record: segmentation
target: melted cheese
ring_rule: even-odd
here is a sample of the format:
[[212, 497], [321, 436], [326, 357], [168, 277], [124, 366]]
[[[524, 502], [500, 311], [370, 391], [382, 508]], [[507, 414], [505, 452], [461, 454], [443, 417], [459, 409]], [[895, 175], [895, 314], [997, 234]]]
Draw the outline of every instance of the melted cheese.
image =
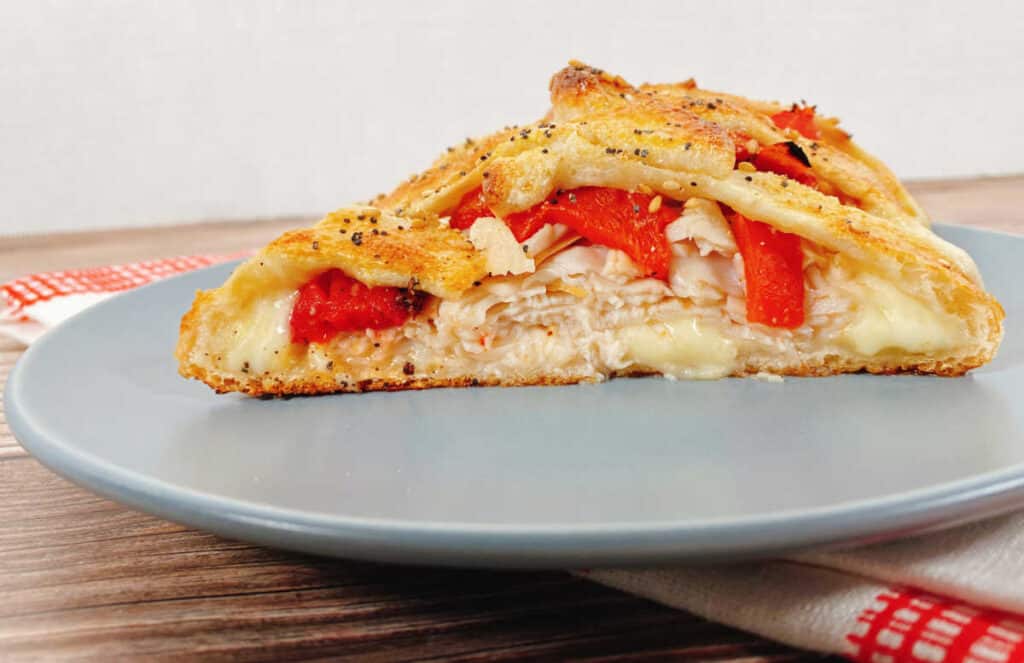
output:
[[956, 346], [963, 341], [965, 331], [961, 320], [952, 315], [935, 309], [901, 291], [891, 284], [872, 274], [862, 273], [845, 286], [856, 303], [853, 321], [841, 332], [840, 341], [849, 348], [867, 356], [873, 356], [889, 349], [899, 349], [911, 352], [931, 352]]
[[640, 367], [653, 369], [674, 377], [697, 378], [718, 378], [730, 374], [735, 368], [737, 350], [735, 342], [726, 338], [708, 325], [692, 318], [683, 318], [674, 320], [626, 327], [618, 332], [626, 347], [626, 357]]
[[227, 366], [234, 370], [257, 374], [282, 369], [289, 357], [291, 348], [289, 319], [298, 293], [294, 292], [286, 296], [276, 298], [258, 299], [253, 302], [248, 316], [244, 317], [245, 322], [234, 329], [234, 340], [224, 358]]

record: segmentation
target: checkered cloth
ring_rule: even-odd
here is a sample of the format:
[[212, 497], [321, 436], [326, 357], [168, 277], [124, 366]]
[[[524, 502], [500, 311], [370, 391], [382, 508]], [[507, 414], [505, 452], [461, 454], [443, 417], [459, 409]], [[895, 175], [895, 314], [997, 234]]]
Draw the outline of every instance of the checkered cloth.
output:
[[[576, 573], [597, 582], [803, 648], [839, 654], [864, 663], [1024, 663], [1024, 515], [1011, 515], [944, 532], [849, 551], [803, 554], [783, 560], [732, 565], [630, 570], [589, 570]], [[0, 333], [28, 343], [69, 316], [114, 293], [235, 257], [209, 255], [166, 259], [101, 268], [30, 275], [0, 286], [4, 307], [0, 315]]]
[[31, 343], [48, 329], [92, 305], [117, 293], [147, 284], [154, 281], [243, 256], [241, 252], [233, 255], [214, 255], [184, 256], [119, 265], [33, 274], [16, 279], [0, 286], [0, 333], [26, 344]]

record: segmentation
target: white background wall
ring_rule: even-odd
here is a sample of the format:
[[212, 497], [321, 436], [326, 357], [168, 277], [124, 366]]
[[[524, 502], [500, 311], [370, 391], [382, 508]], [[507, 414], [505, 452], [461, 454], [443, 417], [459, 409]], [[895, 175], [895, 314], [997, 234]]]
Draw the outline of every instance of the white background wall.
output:
[[379, 192], [428, 163], [446, 144], [507, 124], [532, 120], [545, 111], [548, 76], [573, 56], [640, 82], [680, 80], [693, 74], [703, 86], [787, 101], [804, 98], [841, 119], [858, 140], [907, 178], [1024, 172], [1024, 10], [1021, 2], [650, 2], [637, 0], [597, 2], [300, 2], [128, 1], [38, 2], [0, 0], [0, 234], [151, 224], [200, 219], [320, 212]]

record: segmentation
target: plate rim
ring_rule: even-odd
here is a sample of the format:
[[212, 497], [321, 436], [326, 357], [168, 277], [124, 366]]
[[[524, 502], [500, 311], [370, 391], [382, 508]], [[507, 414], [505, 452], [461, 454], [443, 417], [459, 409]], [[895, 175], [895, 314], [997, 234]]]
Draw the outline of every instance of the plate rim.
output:
[[[116, 295], [83, 311], [43, 335], [19, 357], [4, 387], [4, 408], [10, 430], [21, 445], [46, 467], [81, 487], [126, 505], [176, 522], [255, 543], [311, 553], [379, 561], [512, 568], [562, 568], [582, 565], [620, 565], [748, 559], [813, 548], [847, 546], [945, 528], [1018, 509], [1024, 501], [1024, 463], [932, 486], [813, 508], [789, 509], [751, 516], [596, 523], [493, 524], [455, 521], [424, 521], [332, 514], [254, 502], [185, 487], [130, 470], [75, 447], [72, 441], [58, 439], [20, 406], [23, 375], [72, 319], [99, 314], [116, 299], [156, 287], [173, 287], [173, 282], [198, 272], [189, 272]], [[969, 227], [936, 224], [938, 229], [1007, 237], [1024, 242], [1021, 236]], [[206, 271], [231, 267], [234, 261], [202, 268]]]

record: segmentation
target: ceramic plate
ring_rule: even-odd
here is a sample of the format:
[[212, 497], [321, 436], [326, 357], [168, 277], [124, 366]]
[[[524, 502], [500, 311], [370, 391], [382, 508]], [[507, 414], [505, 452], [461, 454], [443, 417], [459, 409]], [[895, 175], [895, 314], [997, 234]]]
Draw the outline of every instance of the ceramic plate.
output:
[[26, 352], [10, 376], [5, 397], [8, 423], [21, 443], [43, 463], [82, 486], [141, 510], [234, 538], [326, 555], [410, 563], [493, 566], [556, 567], [714, 560], [771, 555], [809, 546], [857, 543], [965, 522], [1024, 504], [1024, 337], [1014, 325], [1024, 312], [1024, 238], [944, 226], [939, 232], [971, 253], [1008, 313], [1008, 332], [996, 362], [964, 378], [846, 376], [772, 383], [749, 379], [680, 383], [649, 377], [567, 387], [447, 389], [264, 401], [214, 392], [178, 377], [172, 353], [179, 323], [196, 290], [221, 284], [232, 265], [213, 267], [145, 287], [99, 304], [49, 333]]

